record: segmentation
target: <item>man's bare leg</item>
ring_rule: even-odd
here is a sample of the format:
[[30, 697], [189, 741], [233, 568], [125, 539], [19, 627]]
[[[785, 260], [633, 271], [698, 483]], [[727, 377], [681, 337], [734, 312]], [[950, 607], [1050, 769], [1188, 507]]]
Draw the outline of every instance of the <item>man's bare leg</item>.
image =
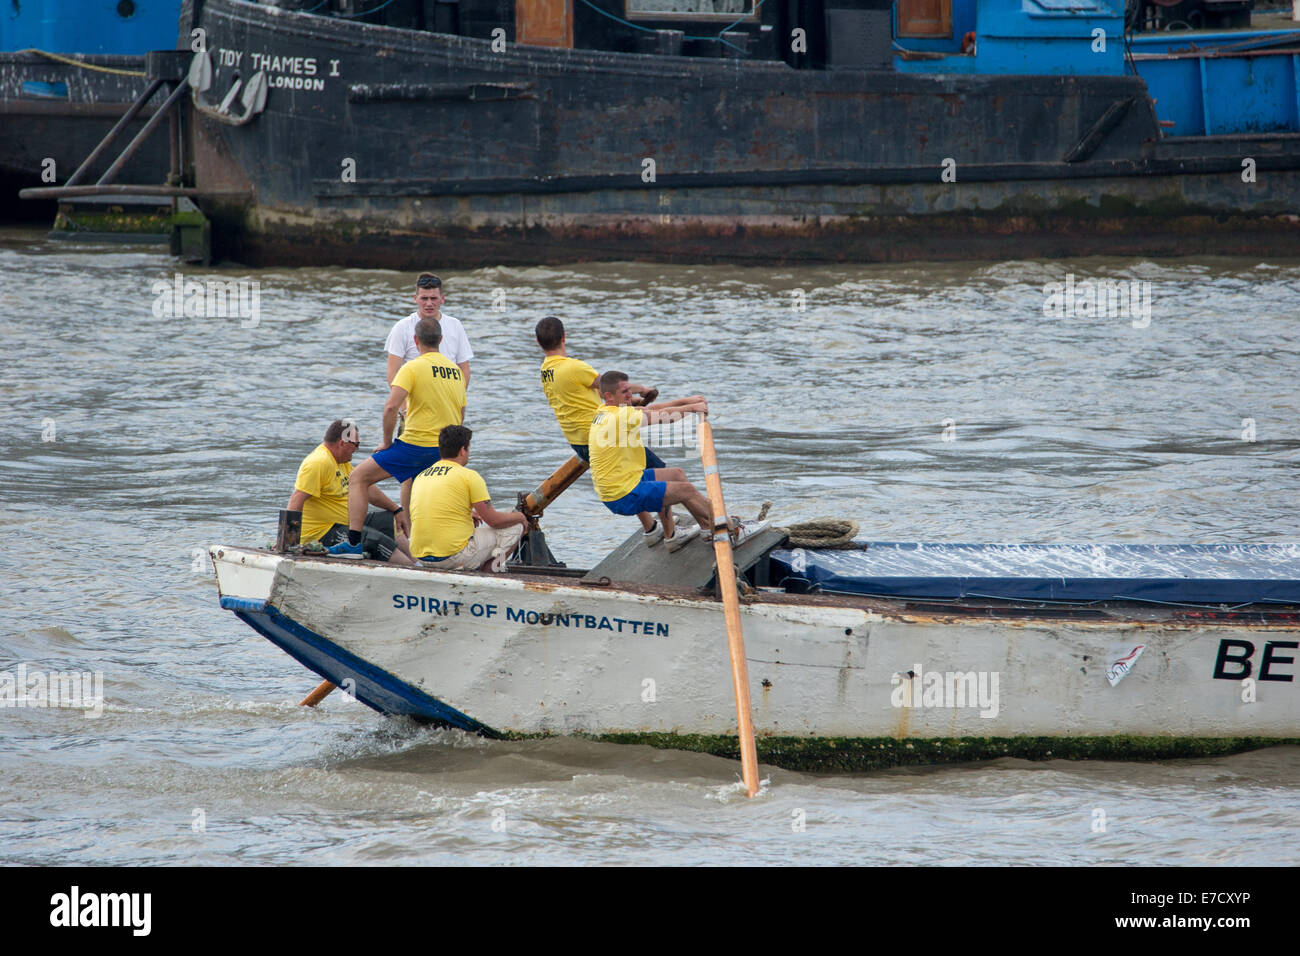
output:
[[[687, 482], [684, 470], [680, 468], [665, 468], [654, 469], [654, 480], [668, 482]], [[671, 510], [671, 503], [665, 499], [665, 503], [659, 514], [659, 519], [662, 523], [665, 537], [670, 538], [676, 534], [675, 522]], [[647, 513], [638, 514], [644, 530], [648, 532], [653, 526], [653, 518]]]
[[667, 485], [664, 501], [665, 509], [674, 504], [683, 504], [691, 514], [701, 529], [708, 530], [712, 528], [712, 521], [711, 512], [708, 500], [688, 481], [670, 481]]
[[362, 530], [369, 507], [369, 490], [371, 486], [391, 476], [371, 458], [354, 469], [349, 478], [348, 514], [349, 518], [349, 530], [358, 532]]
[[[684, 470], [680, 468], [665, 468], [654, 469], [655, 480], [670, 483], [677, 483], [684, 484], [693, 488], [688, 481]], [[672, 514], [671, 505], [680, 502], [676, 501], [670, 501], [666, 492], [663, 508], [660, 513], [660, 519], [663, 523], [665, 538], [671, 538], [676, 534], [675, 521]]]
[[397, 532], [394, 537], [398, 548], [393, 553], [388, 560], [391, 563], [407, 566], [415, 565], [416, 561], [411, 554], [409, 548], [409, 538]]

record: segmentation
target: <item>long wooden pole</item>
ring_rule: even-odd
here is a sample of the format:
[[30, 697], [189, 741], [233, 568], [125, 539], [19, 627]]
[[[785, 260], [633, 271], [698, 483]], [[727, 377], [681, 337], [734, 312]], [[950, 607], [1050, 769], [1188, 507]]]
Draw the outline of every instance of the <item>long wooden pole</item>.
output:
[[324, 681], [319, 685], [305, 698], [300, 702], [300, 706], [304, 706], [313, 707], [331, 693], [337, 686], [329, 681]]
[[580, 476], [587, 471], [589, 465], [574, 455], [547, 478], [531, 493], [521, 496], [520, 506], [523, 513], [530, 517], [536, 517]]
[[748, 796], [754, 797], [759, 789], [757, 757], [739, 603], [727, 514], [712, 435], [711, 425], [706, 421], [701, 421], [698, 428], [698, 436], [705, 476], [706, 486], [713, 514], [715, 552], [718, 582], [723, 602], [734, 689], [736, 699], [743, 777]]

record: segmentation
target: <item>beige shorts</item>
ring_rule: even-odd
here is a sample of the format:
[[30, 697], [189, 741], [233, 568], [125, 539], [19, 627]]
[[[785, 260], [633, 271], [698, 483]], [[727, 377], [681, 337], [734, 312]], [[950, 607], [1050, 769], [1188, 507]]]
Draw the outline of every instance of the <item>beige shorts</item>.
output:
[[441, 561], [424, 563], [432, 568], [446, 570], [477, 569], [489, 559], [493, 561], [491, 570], [495, 572], [505, 570], [506, 563], [517, 547], [525, 529], [517, 524], [501, 529], [495, 529], [481, 523], [461, 551]]

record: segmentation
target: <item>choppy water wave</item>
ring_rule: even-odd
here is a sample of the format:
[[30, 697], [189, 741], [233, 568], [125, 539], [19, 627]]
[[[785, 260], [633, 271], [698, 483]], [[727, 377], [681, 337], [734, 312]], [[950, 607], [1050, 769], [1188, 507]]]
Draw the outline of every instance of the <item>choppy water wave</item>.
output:
[[[179, 269], [158, 251], [68, 246], [14, 231], [0, 233], [0, 395], [14, 411], [0, 435], [6, 539], [25, 547], [0, 549], [0, 664], [102, 672], [105, 711], [95, 720], [69, 709], [16, 708], [0, 712], [0, 863], [724, 863], [728, 862], [1294, 864], [1300, 751], [1284, 748], [1209, 760], [1147, 764], [999, 762], [826, 777], [764, 768], [765, 792], [753, 802], [739, 795], [736, 763], [709, 756], [572, 740], [490, 741], [383, 718], [334, 694], [314, 713], [298, 707], [314, 677], [218, 607], [204, 549], [209, 543], [267, 543], [299, 462], [334, 416], [359, 418], [364, 446], [378, 438], [388, 327], [411, 309], [409, 274], [355, 270], [183, 270], [260, 283], [259, 319], [158, 317], [152, 287]], [[710, 397], [729, 505], [743, 515], [772, 499], [779, 524], [830, 514], [860, 520], [864, 536], [891, 541], [1296, 541], [1300, 264], [1291, 261], [1086, 259], [1067, 261], [764, 269], [607, 264], [447, 274], [448, 312], [463, 319], [476, 349], [468, 423], [477, 430], [472, 459], [503, 506], [569, 456], [539, 387], [533, 325], [547, 313], [565, 319], [572, 354], [674, 393]], [[1151, 322], [1140, 329], [1126, 318], [1045, 316], [1045, 286], [1067, 275], [1151, 282]], [[558, 555], [576, 567], [596, 561], [629, 530], [580, 483], [547, 512], [548, 539]], [[658, 449], [699, 477], [689, 448]]]

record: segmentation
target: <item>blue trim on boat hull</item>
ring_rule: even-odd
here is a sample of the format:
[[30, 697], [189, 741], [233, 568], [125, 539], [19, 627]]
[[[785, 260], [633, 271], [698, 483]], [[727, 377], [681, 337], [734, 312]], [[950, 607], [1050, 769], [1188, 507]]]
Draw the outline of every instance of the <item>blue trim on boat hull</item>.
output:
[[290, 619], [263, 601], [222, 597], [222, 606], [234, 611], [239, 618], [306, 667], [339, 686], [349, 678], [355, 683], [351, 693], [361, 702], [383, 714], [409, 716], [415, 719], [496, 738], [501, 734], [340, 647], [333, 642]]
[[223, 609], [253, 613], [259, 613], [265, 611], [268, 601], [261, 599], [241, 598], [223, 595], [220, 599], [220, 605]]

